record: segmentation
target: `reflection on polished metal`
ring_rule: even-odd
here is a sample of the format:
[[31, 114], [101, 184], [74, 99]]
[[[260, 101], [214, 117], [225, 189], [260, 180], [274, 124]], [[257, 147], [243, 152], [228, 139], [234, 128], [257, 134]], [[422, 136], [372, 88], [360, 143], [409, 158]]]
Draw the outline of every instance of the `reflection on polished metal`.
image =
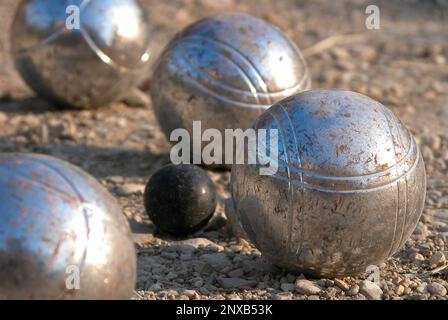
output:
[[193, 120], [202, 121], [202, 129], [214, 128], [220, 130], [223, 135], [225, 129], [247, 129], [260, 114], [274, 103], [290, 95], [310, 88], [310, 78], [307, 67], [298, 48], [284, 33], [266, 21], [242, 13], [225, 13], [203, 19], [184, 29], [168, 44], [157, 63], [150, 88], [155, 114], [164, 133], [169, 138], [173, 130], [180, 128], [188, 129], [191, 137], [201, 144], [200, 138], [192, 136]]
[[[138, 0], [23, 0], [19, 5], [12, 28], [11, 40], [16, 67], [25, 81], [36, 93], [58, 105], [82, 108], [93, 108], [106, 105], [121, 97], [138, 82], [147, 69], [150, 54], [149, 47], [150, 34], [148, 18], [146, 12]], [[79, 7], [79, 15], [70, 16], [70, 5]], [[79, 17], [79, 28], [69, 25]]]
[[232, 169], [232, 191], [239, 219], [248, 236], [266, 257], [274, 263], [285, 268], [313, 275], [329, 277], [352, 275], [365, 271], [369, 265], [377, 265], [400, 249], [415, 229], [423, 209], [426, 189], [426, 179], [424, 163], [415, 140], [409, 131], [392, 112], [379, 103], [361, 94], [339, 90], [313, 90], [290, 97], [276, 104], [257, 119], [254, 125], [255, 129], [278, 129], [279, 170], [271, 176], [259, 176], [258, 165], [234, 165]]
[[136, 277], [136, 255], [128, 224], [118, 204], [107, 191], [95, 179], [71, 164], [51, 157], [33, 154], [7, 154], [0, 154], [0, 299], [129, 299], [132, 295]]

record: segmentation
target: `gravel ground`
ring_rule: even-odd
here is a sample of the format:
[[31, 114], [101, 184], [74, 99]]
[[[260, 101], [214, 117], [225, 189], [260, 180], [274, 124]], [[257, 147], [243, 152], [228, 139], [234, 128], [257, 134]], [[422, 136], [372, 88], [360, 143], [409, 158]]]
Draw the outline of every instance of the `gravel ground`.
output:
[[208, 228], [187, 239], [171, 239], [158, 234], [146, 216], [142, 204], [142, 193], [145, 183], [154, 171], [169, 161], [169, 145], [156, 124], [149, 98], [134, 95], [123, 102], [95, 111], [58, 110], [33, 95], [14, 71], [9, 54], [8, 31], [16, 1], [2, 0], [0, 4], [0, 83], [0, 151], [26, 151], [50, 154], [77, 164], [98, 178], [120, 201], [134, 233], [138, 254], [138, 278], [134, 299], [141, 299], [370, 299], [447, 299], [448, 281], [447, 255], [448, 231], [448, 128], [448, 2], [444, 0], [422, 1], [375, 1], [381, 11], [381, 30], [365, 29], [365, 7], [373, 1], [247, 1], [225, 0], [214, 1], [196, 0], [144, 1], [148, 6], [154, 27], [154, 59], [175, 31], [203, 16], [223, 11], [243, 11], [262, 17], [280, 26], [295, 40], [303, 51], [311, 71], [315, 88], [335, 87], [357, 91], [373, 97], [392, 109], [412, 130], [421, 146], [428, 174], [427, 200], [423, 216], [412, 237], [401, 251], [380, 266], [380, 286], [367, 281], [367, 273], [355, 278], [333, 279], [306, 279], [303, 275], [287, 273], [266, 262], [258, 250], [243, 240], [235, 238], [225, 218], [225, 212], [232, 209], [227, 206], [229, 172], [209, 172], [219, 190], [220, 202], [215, 219]]

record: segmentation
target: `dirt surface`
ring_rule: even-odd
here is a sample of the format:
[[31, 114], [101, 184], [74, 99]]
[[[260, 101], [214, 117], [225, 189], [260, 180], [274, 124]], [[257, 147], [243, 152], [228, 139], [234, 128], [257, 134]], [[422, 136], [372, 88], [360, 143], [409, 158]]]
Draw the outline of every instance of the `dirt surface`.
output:
[[[9, 28], [17, 0], [1, 0], [0, 6], [0, 151], [19, 151], [51, 154], [80, 166], [95, 176], [120, 200], [134, 233], [139, 258], [138, 279], [134, 299], [372, 299], [447, 299], [447, 280], [448, 204], [448, 3], [444, 0], [422, 1], [246, 1], [222, 0], [146, 1], [154, 28], [154, 60], [164, 45], [179, 29], [204, 16], [225, 11], [242, 11], [267, 19], [286, 31], [302, 50], [310, 68], [315, 88], [336, 87], [364, 93], [390, 107], [415, 134], [422, 150], [428, 173], [427, 205], [415, 232], [404, 248], [380, 267], [381, 275], [379, 287], [373, 287], [364, 281], [368, 275], [342, 279], [306, 279], [303, 275], [286, 273], [267, 263], [253, 246], [235, 238], [224, 217], [228, 195], [229, 173], [209, 172], [218, 186], [221, 198], [217, 217], [208, 230], [197, 233], [187, 240], [171, 239], [159, 235], [144, 213], [141, 194], [145, 183], [153, 172], [169, 161], [169, 145], [159, 129], [154, 117], [149, 99], [134, 99], [94, 111], [59, 110], [35, 96], [23, 83], [14, 69], [9, 53]], [[381, 30], [368, 30], [365, 26], [365, 6], [374, 3], [381, 9]]]

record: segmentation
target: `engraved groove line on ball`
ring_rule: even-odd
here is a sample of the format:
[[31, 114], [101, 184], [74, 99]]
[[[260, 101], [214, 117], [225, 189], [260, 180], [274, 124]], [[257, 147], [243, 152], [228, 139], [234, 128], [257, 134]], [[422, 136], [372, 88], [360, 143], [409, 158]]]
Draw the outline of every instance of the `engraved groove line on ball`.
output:
[[[408, 213], [407, 200], [408, 196], [407, 195], [408, 190], [407, 181], [407, 176], [405, 176], [405, 180], [404, 199], [404, 215], [401, 233], [400, 239], [398, 243], [398, 245], [395, 250], [398, 250], [401, 246], [403, 242], [405, 228], [406, 226]], [[397, 120], [395, 116], [392, 114], [392, 119], [394, 123], [394, 126], [397, 128], [399, 141], [401, 146], [404, 146], [403, 141], [402, 132], [399, 125]], [[389, 112], [392, 113], [390, 110]]]
[[[277, 159], [278, 162], [286, 166], [290, 166], [293, 172], [302, 173], [306, 176], [310, 176], [310, 177], [324, 180], [347, 181], [356, 181], [362, 178], [368, 179], [375, 178], [380, 178], [389, 174], [390, 174], [390, 171], [397, 170], [397, 168], [406, 165], [406, 163], [414, 154], [413, 152], [415, 147], [414, 145], [415, 143], [411, 137], [409, 137], [409, 148], [407, 154], [400, 161], [389, 167], [383, 170], [372, 173], [363, 174], [350, 176], [338, 176], [326, 175], [313, 171], [309, 170], [305, 170], [298, 166], [294, 164], [289, 164], [285, 162], [281, 158]], [[261, 153], [259, 156], [263, 156]]]
[[[220, 56], [232, 64], [236, 68], [238, 72], [243, 78], [245, 82], [248, 86], [252, 97], [256, 100], [258, 106], [260, 102], [257, 89], [243, 68], [234, 61], [230, 59], [221, 53], [216, 54]], [[221, 87], [226, 90], [231, 91], [239, 91], [236, 89], [228, 86], [218, 81], [214, 77], [209, 77], [205, 74], [201, 74], [209, 81]], [[182, 58], [186, 61], [188, 65], [192, 68], [198, 73], [200, 73], [199, 66], [195, 65], [193, 61], [187, 57], [185, 53], [182, 53]], [[220, 94], [217, 92], [212, 90], [211, 88], [207, 87], [209, 91], [213, 92], [217, 95]], [[246, 94], [250, 92], [244, 91], [240, 91]], [[194, 80], [198, 81], [197, 79]]]
[[[401, 180], [397, 179], [396, 184], [396, 205], [394, 225], [393, 233], [389, 250], [387, 256], [390, 256], [393, 250], [397, 229], [399, 215], [400, 209], [400, 181]], [[393, 130], [390, 123], [390, 115], [385, 108], [381, 108], [384, 117], [387, 125], [387, 127], [392, 145], [394, 154], [394, 159], [397, 159], [397, 151], [395, 143], [394, 135], [393, 134]], [[396, 171], [397, 177], [399, 174], [398, 167], [396, 166], [397, 167]]]
[[[268, 89], [266, 82], [258, 69], [249, 58], [245, 56], [245, 54], [238, 49], [229, 44], [219, 40], [210, 38], [205, 36], [200, 36], [196, 35], [194, 36], [190, 36], [186, 38], [182, 39], [182, 41], [186, 41], [190, 39], [192, 40], [196, 39], [211, 43], [219, 47], [229, 50], [241, 58], [250, 68], [254, 74], [257, 79], [257, 83], [259, 84], [261, 91], [265, 93], [265, 94], [269, 94]], [[272, 100], [268, 100], [268, 104], [272, 104]]]
[[[406, 206], [407, 197], [406, 192], [407, 194], [407, 176], [404, 177], [405, 181], [405, 187], [404, 191], [402, 191], [403, 189], [400, 185], [400, 181], [397, 181], [398, 199], [398, 200], [403, 199], [404, 199], [404, 204], [403, 221], [400, 234], [400, 239], [398, 242], [394, 239], [395, 242], [397, 242], [396, 245], [391, 248], [392, 249], [389, 253], [389, 255], [393, 254], [400, 246], [403, 236], [403, 232], [404, 232], [407, 214], [407, 204]], [[393, 126], [397, 131], [397, 135], [400, 145], [402, 149], [404, 146], [403, 140], [402, 133], [396, 119], [395, 115], [389, 110], [387, 110], [387, 112], [392, 120], [393, 124]], [[398, 219], [396, 229], [398, 232]], [[401, 206], [400, 202], [398, 202], [398, 205]], [[401, 192], [404, 194], [400, 196]]]
[[[281, 132], [282, 140], [284, 146], [287, 159], [287, 162], [291, 162], [291, 157], [288, 146], [287, 140], [287, 136], [286, 131], [282, 122], [275, 108], [271, 108], [268, 112], [273, 118]], [[292, 188], [292, 179], [290, 170], [287, 167], [288, 182], [287, 180], [288, 186], [288, 192], [289, 196], [288, 207], [288, 220], [289, 228], [291, 228], [293, 217], [293, 204], [294, 188]], [[283, 262], [287, 262], [288, 257], [290, 249], [290, 245], [292, 238], [291, 231], [287, 236], [286, 249], [284, 253], [282, 258]]]
[[[417, 158], [412, 167], [407, 171], [400, 176], [393, 180], [375, 187], [362, 188], [354, 189], [339, 190], [327, 188], [307, 183], [304, 183], [304, 190], [312, 190], [324, 192], [345, 194], [350, 193], [364, 193], [376, 191], [384, 189], [389, 187], [394, 184], [400, 179], [413, 173], [414, 169], [415, 170], [420, 159], [420, 156], [417, 152]], [[288, 179], [277, 173], [271, 176], [283, 181], [288, 181]], [[301, 183], [293, 179], [293, 185], [301, 188]]]
[[[266, 83], [261, 74], [255, 66], [242, 52], [223, 42], [206, 37], [202, 36], [189, 36], [178, 41], [174, 46], [190, 45], [194, 45], [199, 48], [208, 49], [202, 44], [197, 44], [194, 40], [196, 39], [210, 42], [215, 45], [221, 47], [225, 52], [227, 48], [228, 49], [242, 59], [252, 71], [258, 79], [258, 83], [261, 87], [261, 91], [258, 90], [258, 94], [262, 97], [269, 99], [276, 96], [287, 96], [289, 92], [293, 92], [298, 90], [308, 79], [309, 73], [305, 70], [301, 79], [298, 83], [291, 87], [278, 91], [269, 92]], [[240, 89], [226, 86], [228, 88], [233, 90], [238, 93], [242, 94], [246, 94], [247, 92]], [[165, 55], [170, 53], [166, 52]], [[272, 104], [272, 99], [270, 103]]]
[[[294, 146], [296, 150], [297, 164], [302, 168], [302, 163], [301, 154], [296, 134], [296, 129], [289, 113], [282, 103], [279, 103], [279, 106], [283, 113], [291, 129], [292, 135], [294, 142]], [[305, 222], [303, 218], [304, 218], [305, 212], [303, 209], [301, 204], [298, 209], [298, 213], [299, 217], [298, 218], [300, 226], [301, 231], [300, 232], [300, 238], [297, 249], [295, 253], [299, 259], [303, 249], [304, 235], [304, 226]], [[299, 175], [302, 188], [300, 188], [300, 192], [302, 197], [302, 202], [304, 201], [304, 193], [303, 184], [304, 186], [303, 173], [300, 171]], [[290, 228], [290, 237], [292, 237], [293, 225], [293, 218], [291, 215]], [[291, 243], [291, 241], [288, 242]]]

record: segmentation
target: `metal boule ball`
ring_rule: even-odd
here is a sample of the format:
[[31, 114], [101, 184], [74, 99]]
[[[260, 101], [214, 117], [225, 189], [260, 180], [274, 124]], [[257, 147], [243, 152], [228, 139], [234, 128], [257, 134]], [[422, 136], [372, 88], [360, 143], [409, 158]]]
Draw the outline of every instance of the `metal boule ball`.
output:
[[204, 170], [194, 165], [188, 164], [182, 164], [178, 165], [168, 165], [162, 168], [151, 177], [147, 184], [144, 195], [144, 205], [147, 213], [152, 221], [159, 230], [165, 233], [176, 236], [184, 236], [196, 232], [206, 225], [213, 215], [217, 205], [217, 196], [213, 182]]
[[[193, 143], [205, 145], [201, 140], [201, 135], [193, 134], [193, 121], [201, 121], [202, 132], [208, 129], [217, 129], [224, 138], [226, 129], [247, 129], [259, 115], [274, 103], [293, 94], [309, 89], [311, 82], [307, 66], [300, 51], [287, 35], [273, 25], [261, 19], [242, 13], [225, 13], [205, 18], [189, 26], [177, 34], [166, 47], [156, 63], [150, 87], [150, 92], [155, 113], [162, 130], [169, 141], [173, 130], [181, 128], [189, 132]], [[226, 168], [225, 154], [222, 161], [211, 166]]]
[[[338, 90], [312, 90], [295, 95], [274, 105], [256, 120], [253, 126], [255, 130], [264, 129], [278, 133], [277, 139], [258, 141], [256, 154], [263, 162], [257, 161], [252, 164], [234, 165], [232, 169], [232, 192], [238, 216], [248, 236], [267, 259], [281, 267], [315, 276], [334, 277], [353, 275], [366, 271], [369, 266], [378, 265], [402, 248], [411, 235], [421, 216], [425, 201], [426, 179], [424, 163], [416, 141], [410, 132], [394, 113], [375, 100], [354, 92]], [[267, 142], [278, 145], [278, 152], [266, 156]], [[260, 174], [261, 163], [265, 164], [270, 160], [270, 174]]]
[[26, 83], [40, 96], [59, 106], [90, 109], [107, 105], [122, 97], [139, 82], [149, 66], [150, 48], [150, 31], [148, 15], [139, 0], [93, 0], [89, 1], [75, 0], [22, 0], [18, 7], [12, 27], [11, 36], [13, 57], [17, 69]]
[[64, 161], [48, 156], [32, 154], [2, 153], [0, 160], [0, 299], [128, 299], [132, 297], [136, 276], [136, 254], [128, 223], [119, 205], [103, 186], [92, 177], [80, 169]]

